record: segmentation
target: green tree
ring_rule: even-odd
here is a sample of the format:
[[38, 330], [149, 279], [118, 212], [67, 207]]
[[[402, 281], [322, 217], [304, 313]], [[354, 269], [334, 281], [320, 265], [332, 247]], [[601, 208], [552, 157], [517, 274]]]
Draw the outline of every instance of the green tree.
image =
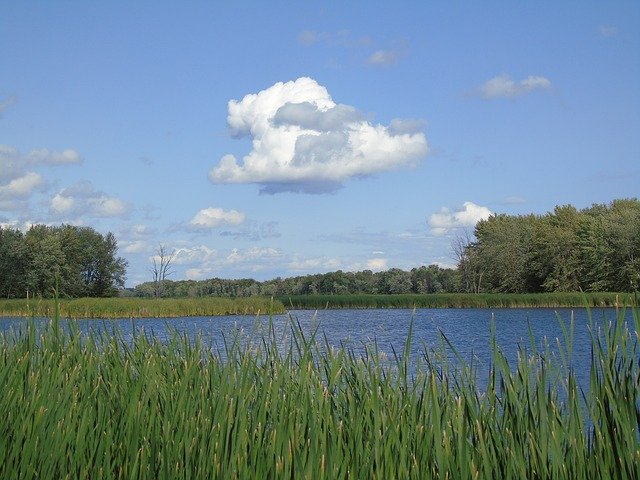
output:
[[27, 291], [26, 275], [28, 260], [28, 253], [24, 239], [24, 235], [19, 230], [0, 227], [0, 296], [8, 298], [25, 296]]
[[637, 291], [640, 287], [640, 202], [636, 199], [624, 199], [612, 201], [606, 234], [611, 245], [611, 261], [615, 273], [611, 279], [611, 288], [616, 291]]
[[49, 297], [57, 287], [66, 262], [65, 257], [60, 239], [55, 233], [54, 228], [42, 225], [31, 226], [25, 236], [25, 241], [28, 254], [28, 260], [26, 278], [28, 290], [39, 296]]
[[555, 208], [554, 212], [539, 219], [534, 228], [532, 238], [532, 244], [531, 269], [539, 284], [547, 291], [577, 291], [580, 287], [580, 268], [579, 247], [577, 235], [577, 229], [581, 215], [574, 206], [567, 205]]

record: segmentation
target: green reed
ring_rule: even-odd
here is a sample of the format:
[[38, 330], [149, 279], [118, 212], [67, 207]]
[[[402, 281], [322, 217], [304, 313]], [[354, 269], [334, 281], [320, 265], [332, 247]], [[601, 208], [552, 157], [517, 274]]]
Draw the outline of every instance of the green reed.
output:
[[613, 307], [624, 303], [631, 295], [606, 292], [551, 292], [547, 293], [518, 294], [500, 293], [483, 293], [479, 294], [459, 293], [413, 294], [342, 294], [332, 295], [324, 294], [281, 296], [276, 296], [285, 306], [295, 309], [328, 309], [351, 308], [522, 308], [539, 307], [548, 308], [571, 307]]
[[611, 323], [593, 324], [590, 388], [578, 386], [571, 362], [573, 324], [563, 325], [567, 335], [560, 344], [562, 361], [556, 362], [548, 347], [539, 352], [532, 341], [530, 354], [521, 351], [517, 365], [510, 365], [492, 336], [493, 359], [486, 388], [480, 389], [473, 366], [448, 360], [454, 348], [443, 335], [440, 348], [424, 350], [413, 370], [408, 363], [412, 340], [410, 333], [403, 349], [387, 359], [373, 343], [361, 356], [346, 348], [332, 348], [316, 333], [306, 334], [292, 321], [288, 343], [270, 326], [253, 338], [227, 337], [221, 352], [177, 332], [166, 342], [138, 333], [133, 340], [105, 333], [81, 334], [73, 323], [63, 330], [53, 320], [45, 329], [29, 321], [18, 332], [0, 333], [0, 478], [120, 478], [124, 479], [193, 478], [265, 478], [460, 479], [526, 478], [555, 479], [640, 478], [640, 355], [639, 346], [640, 316], [635, 310], [633, 334], [622, 322], [623, 313]]
[[209, 316], [242, 314], [247, 315], [284, 313], [285, 309], [281, 302], [264, 297], [223, 298], [219, 297], [177, 298], [162, 298], [158, 299], [140, 298], [91, 298], [57, 299], [0, 299], [0, 316], [54, 317], [57, 305], [63, 317], [76, 319], [87, 318], [162, 318], [192, 316]]

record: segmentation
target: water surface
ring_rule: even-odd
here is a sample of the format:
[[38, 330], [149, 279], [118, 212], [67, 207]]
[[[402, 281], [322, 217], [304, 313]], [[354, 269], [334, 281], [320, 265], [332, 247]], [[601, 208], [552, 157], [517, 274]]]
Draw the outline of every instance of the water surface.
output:
[[[81, 330], [118, 329], [129, 339], [136, 332], [144, 332], [165, 340], [171, 336], [173, 330], [190, 337], [201, 336], [205, 344], [219, 351], [224, 350], [224, 338], [231, 339], [237, 334], [247, 340], [260, 338], [271, 324], [281, 345], [290, 343], [292, 323], [299, 326], [306, 337], [317, 331], [317, 339], [334, 347], [346, 346], [359, 354], [363, 354], [365, 345], [377, 344], [379, 350], [392, 359], [403, 350], [411, 324], [413, 329], [411, 354], [412, 366], [425, 350], [438, 347], [442, 342], [441, 332], [454, 345], [459, 355], [467, 362], [474, 361], [480, 380], [487, 375], [492, 360], [491, 329], [493, 321], [498, 346], [503, 350], [511, 365], [515, 364], [519, 348], [525, 348], [528, 354], [533, 351], [529, 333], [530, 326], [535, 347], [542, 352], [548, 347], [559, 361], [557, 342], [566, 343], [560, 320], [569, 328], [572, 319], [574, 326], [571, 365], [577, 373], [580, 384], [587, 385], [590, 365], [591, 346], [590, 325], [595, 334], [604, 322], [616, 322], [616, 309], [575, 309], [520, 308], [512, 309], [354, 309], [310, 311], [306, 310], [291, 311], [286, 315], [269, 317], [243, 316], [191, 317], [164, 319], [110, 320], [82, 320], [78, 322]], [[0, 331], [25, 325], [26, 319], [0, 318]], [[627, 311], [625, 319], [631, 330], [633, 326], [631, 311]], [[453, 354], [449, 350], [449, 357], [453, 359]]]

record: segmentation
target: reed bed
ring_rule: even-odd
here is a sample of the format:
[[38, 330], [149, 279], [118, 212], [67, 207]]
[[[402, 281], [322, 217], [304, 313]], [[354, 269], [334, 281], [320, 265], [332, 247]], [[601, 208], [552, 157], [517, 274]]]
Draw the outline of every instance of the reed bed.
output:
[[604, 292], [554, 292], [552, 293], [517, 294], [491, 293], [476, 294], [460, 293], [420, 294], [360, 294], [332, 295], [318, 294], [310, 295], [276, 296], [286, 307], [298, 309], [383, 308], [528, 308], [593, 307], [610, 307], [627, 305], [634, 301], [631, 294]]
[[[278, 301], [263, 297], [224, 298], [218, 297], [201, 297], [199, 298], [162, 298], [158, 299], [136, 298], [87, 298], [59, 299], [58, 304], [61, 315], [66, 318], [78, 319], [149, 318], [169, 318], [174, 317], [199, 316], [276, 314], [285, 312], [284, 306]], [[0, 316], [35, 317], [52, 317], [56, 311], [56, 299], [2, 299], [0, 303]]]
[[547, 351], [522, 352], [517, 365], [511, 365], [493, 340], [493, 363], [486, 388], [479, 390], [473, 367], [447, 361], [453, 348], [444, 337], [440, 349], [425, 350], [418, 365], [409, 365], [412, 335], [393, 359], [384, 359], [373, 343], [362, 357], [345, 348], [331, 348], [315, 335], [307, 336], [293, 322], [291, 341], [283, 345], [271, 327], [255, 341], [229, 337], [221, 353], [196, 340], [176, 334], [167, 343], [143, 334], [129, 340], [117, 334], [81, 334], [72, 323], [63, 330], [55, 317], [44, 330], [31, 323], [18, 332], [0, 334], [0, 478], [190, 479], [195, 478], [432, 479], [565, 479], [640, 478], [640, 353], [639, 348], [640, 314], [634, 313], [635, 333], [619, 318], [592, 329], [591, 385], [578, 387], [571, 364], [572, 324], [564, 325], [566, 333], [558, 364]]

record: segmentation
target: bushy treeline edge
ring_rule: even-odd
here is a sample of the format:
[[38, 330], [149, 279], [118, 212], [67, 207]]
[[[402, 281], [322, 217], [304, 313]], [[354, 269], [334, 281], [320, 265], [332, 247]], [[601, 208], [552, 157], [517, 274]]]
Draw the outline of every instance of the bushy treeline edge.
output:
[[119, 332], [82, 334], [72, 321], [63, 328], [56, 316], [44, 329], [31, 322], [19, 331], [0, 332], [0, 376], [4, 385], [0, 401], [0, 478], [140, 478], [287, 478], [340, 479], [344, 478], [571, 479], [640, 478], [640, 356], [638, 341], [640, 318], [634, 310], [632, 325], [625, 324], [623, 310], [617, 318], [592, 323], [589, 385], [579, 385], [572, 360], [573, 324], [563, 325], [566, 337], [558, 342], [560, 356], [550, 353], [549, 347], [521, 346], [517, 364], [509, 364], [492, 331], [492, 360], [486, 381], [480, 381], [475, 367], [449, 360], [453, 347], [444, 336], [439, 348], [424, 349], [417, 364], [410, 364], [411, 332], [396, 358], [385, 357], [374, 343], [361, 355], [345, 347], [332, 348], [292, 323], [288, 343], [269, 323], [256, 338], [229, 337], [221, 350], [177, 332], [165, 341], [143, 333], [127, 339]]
[[51, 297], [55, 289], [62, 297], [107, 297], [117, 295], [124, 284], [127, 263], [123, 258], [117, 257], [117, 243], [114, 235], [110, 233], [103, 235], [89, 227], [64, 225], [58, 226], [35, 225], [25, 232], [16, 229], [0, 227], [0, 298]]
[[595, 204], [580, 211], [571, 205], [559, 206], [546, 215], [495, 215], [476, 224], [473, 240], [457, 245], [458, 269], [465, 290], [475, 292], [511, 292], [516, 293], [550, 291], [637, 291], [640, 287], [640, 201], [636, 198], [615, 200], [609, 204]]

